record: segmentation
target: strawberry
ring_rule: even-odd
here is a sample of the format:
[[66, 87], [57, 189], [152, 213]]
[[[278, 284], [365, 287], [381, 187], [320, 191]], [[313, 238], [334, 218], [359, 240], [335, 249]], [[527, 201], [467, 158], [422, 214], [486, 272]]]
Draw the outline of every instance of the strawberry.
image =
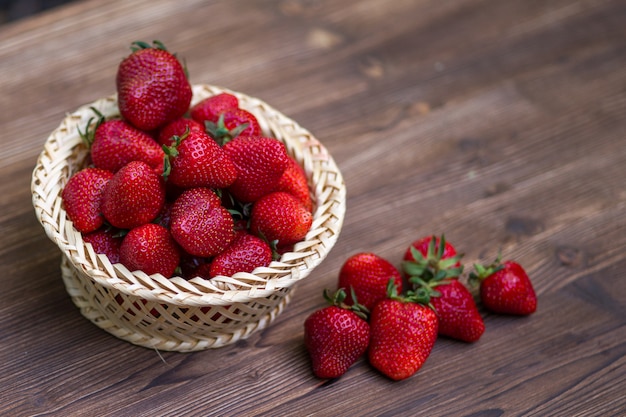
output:
[[219, 275], [226, 276], [231, 276], [237, 272], [252, 272], [255, 268], [269, 265], [273, 258], [273, 253], [269, 244], [261, 238], [250, 234], [244, 231], [240, 231], [228, 248], [214, 258], [210, 265], [209, 276], [214, 277]]
[[174, 145], [164, 148], [166, 156], [164, 174], [168, 181], [177, 186], [185, 188], [205, 187], [210, 188], [226, 188], [236, 180], [237, 170], [230, 157], [216, 142], [203, 132], [194, 130], [185, 132], [182, 136], [174, 136]]
[[166, 50], [162, 43], [155, 41], [152, 47], [144, 42], [134, 42], [131, 46], [132, 53], [121, 62], [118, 68], [116, 79], [119, 109], [122, 116], [138, 129], [149, 131], [157, 129], [186, 113], [189, 108], [192, 96], [192, 90], [185, 69], [176, 56]]
[[160, 129], [158, 133], [157, 139], [156, 139], [159, 145], [171, 146], [176, 141], [172, 138], [175, 136], [183, 136], [187, 130], [192, 131], [197, 131], [205, 133], [204, 125], [201, 124], [192, 119], [181, 117], [170, 122]]
[[289, 162], [275, 189], [272, 191], [282, 191], [290, 193], [303, 203], [307, 210], [312, 211], [313, 209], [312, 201], [308, 184], [308, 180], [305, 171], [295, 159], [289, 156]]
[[237, 178], [229, 188], [229, 192], [239, 201], [245, 203], [253, 202], [268, 194], [276, 188], [289, 162], [289, 157], [283, 143], [273, 138], [240, 136], [222, 146], [225, 152], [229, 155], [236, 168]]
[[247, 126], [241, 133], [241, 135], [250, 136], [262, 136], [262, 130], [255, 116], [246, 110], [239, 108], [234, 108], [226, 111], [222, 114], [226, 128], [230, 130], [242, 125], [247, 124]]
[[536, 312], [537, 298], [532, 283], [523, 267], [515, 261], [509, 260], [502, 263], [500, 255], [492, 264], [485, 266], [478, 264], [474, 265], [475, 272], [470, 273], [470, 282], [475, 286], [479, 286], [480, 298], [484, 307], [495, 313], [518, 315], [528, 315]]
[[314, 375], [320, 378], [337, 378], [343, 375], [366, 351], [370, 340], [370, 330], [367, 321], [367, 311], [357, 304], [349, 306], [343, 302], [346, 295], [341, 288], [333, 297], [326, 290], [323, 295], [331, 305], [314, 312], [304, 321], [304, 338], [305, 346], [309, 354]]
[[186, 252], [192, 255], [203, 257], [211, 257], [217, 255], [226, 249], [235, 237], [234, 224], [231, 214], [220, 203], [219, 197], [211, 190], [207, 188], [193, 188], [183, 192], [173, 204], [171, 212], [171, 222], [170, 229], [173, 237]]
[[97, 254], [102, 254], [106, 255], [111, 263], [112, 264], [118, 263], [120, 258], [120, 248], [122, 240], [122, 236], [118, 236], [118, 231], [108, 227], [102, 227], [97, 230], [92, 232], [83, 234], [82, 237], [85, 242], [90, 243]]
[[406, 251], [402, 267], [415, 291], [420, 291], [436, 312], [439, 322], [438, 334], [468, 342], [473, 342], [478, 340], [484, 332], [485, 328], [483, 320], [477, 308], [471, 293], [458, 279], [463, 269], [460, 263], [461, 255], [457, 255], [455, 248], [445, 240], [444, 236], [437, 238], [433, 236], [419, 239], [413, 243]]
[[163, 170], [164, 153], [160, 146], [149, 134], [134, 127], [124, 120], [114, 119], [105, 121], [102, 117], [96, 126], [92, 138], [87, 139], [91, 144], [91, 156], [94, 166], [115, 172], [130, 162], [137, 160], [145, 162], [153, 168], [159, 170]]
[[108, 183], [104, 190], [102, 202], [102, 212], [106, 220], [112, 225], [121, 229], [130, 229], [150, 222], [156, 218], [163, 209], [165, 201], [165, 185], [162, 177], [155, 172], [149, 165], [141, 161], [132, 161], [117, 171]]
[[234, 108], [225, 111], [219, 115], [218, 121], [214, 122], [208, 120], [204, 122], [207, 131], [221, 146], [239, 136], [247, 136], [258, 137], [262, 136], [262, 130], [256, 118], [252, 113], [240, 108]]
[[130, 270], [133, 271], [140, 270], [149, 275], [158, 273], [168, 278], [173, 275], [180, 259], [179, 249], [166, 228], [156, 224], [148, 223], [132, 229], [127, 233], [122, 242], [120, 248], [120, 262]]
[[[377, 302], [387, 297], [387, 288], [389, 280], [392, 279], [399, 292], [402, 292], [403, 283], [401, 275], [397, 268], [385, 259], [373, 253], [368, 253], [364, 252], [353, 255], [346, 260], [340, 270], [338, 287], [348, 289], [352, 288], [360, 303], [370, 310], [374, 307]], [[351, 294], [348, 294], [348, 302], [351, 303]]]
[[484, 322], [478, 310], [471, 292], [457, 279], [448, 278], [438, 281], [433, 280], [426, 282], [409, 278], [409, 281], [414, 283], [421, 282], [421, 284], [416, 285], [415, 291], [421, 291], [428, 297], [430, 304], [435, 310], [439, 322], [438, 334], [467, 342], [474, 342], [478, 340], [484, 332], [485, 328]]
[[204, 126], [204, 122], [208, 121], [216, 123], [218, 120], [220, 115], [227, 110], [234, 109], [239, 107], [239, 102], [236, 96], [228, 93], [222, 93], [205, 98], [193, 106], [190, 110], [190, 117]]
[[62, 192], [62, 196], [63, 204], [69, 218], [73, 223], [74, 227], [79, 231], [85, 233], [94, 231], [102, 226], [104, 222], [101, 212], [102, 198], [106, 186], [113, 176], [113, 172], [97, 168], [86, 168], [72, 175], [65, 186]]
[[406, 251], [404, 256], [403, 269], [409, 276], [421, 278], [425, 281], [429, 281], [432, 279], [440, 280], [446, 278], [458, 278], [464, 270], [460, 261], [462, 257], [450, 243], [446, 242], [445, 238], [442, 234], [441, 239], [434, 236], [423, 237], [413, 242]]
[[312, 223], [312, 215], [297, 199], [290, 194], [283, 192], [275, 192], [267, 195], [258, 200], [253, 206], [250, 217], [250, 227], [251, 233], [264, 238], [270, 242], [276, 241], [276, 245], [280, 247], [288, 246], [303, 240], [310, 228]]
[[416, 294], [410, 293], [403, 297], [398, 295], [391, 279], [390, 281], [388, 298], [377, 303], [372, 312], [370, 318], [371, 339], [368, 354], [368, 359], [372, 366], [388, 377], [394, 380], [401, 380], [410, 377], [420, 369], [429, 356], [436, 340], [438, 331], [438, 322], [435, 312], [429, 307], [425, 306]]

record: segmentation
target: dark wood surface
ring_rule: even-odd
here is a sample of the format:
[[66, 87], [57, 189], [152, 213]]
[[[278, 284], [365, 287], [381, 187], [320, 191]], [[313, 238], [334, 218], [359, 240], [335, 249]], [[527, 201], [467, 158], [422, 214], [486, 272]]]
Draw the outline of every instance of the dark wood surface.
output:
[[[238, 415], [623, 416], [626, 409], [626, 88], [626, 3], [618, 1], [407, 0], [157, 1], [93, 1], [74, 3], [31, 18], [0, 26], [0, 140], [2, 145], [0, 195], [0, 415], [109, 416]], [[348, 210], [342, 233], [329, 258], [298, 286], [292, 302], [271, 327], [231, 346], [195, 353], [156, 352], [118, 340], [85, 320], [71, 302], [60, 279], [60, 254], [36, 221], [30, 199], [30, 175], [45, 139], [70, 110], [113, 92], [117, 64], [128, 52], [130, 41], [160, 39], [186, 60], [193, 82], [224, 86], [263, 99], [314, 133], [333, 155], [347, 182]], [[406, 246], [419, 236], [442, 233], [465, 254], [465, 264], [492, 260], [498, 251], [519, 261], [529, 273], [539, 296], [538, 312], [523, 319], [485, 314], [486, 333], [475, 345], [439, 338], [428, 361], [416, 375], [400, 383], [387, 380], [362, 358], [340, 380], [326, 381], [313, 377], [302, 340], [304, 318], [323, 304], [321, 289], [335, 286], [339, 268], [347, 257], [359, 251], [373, 251], [398, 265]]]

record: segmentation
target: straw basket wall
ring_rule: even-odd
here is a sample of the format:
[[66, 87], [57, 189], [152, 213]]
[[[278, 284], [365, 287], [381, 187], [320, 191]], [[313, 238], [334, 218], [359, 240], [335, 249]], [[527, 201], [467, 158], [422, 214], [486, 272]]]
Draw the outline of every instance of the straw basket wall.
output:
[[209, 85], [195, 85], [192, 104], [212, 95], [226, 91], [238, 97], [240, 106], [256, 115], [265, 134], [281, 140], [290, 154], [301, 164], [307, 175], [314, 204], [313, 224], [304, 241], [297, 244], [292, 252], [286, 253], [267, 267], [258, 268], [252, 273], [238, 273], [230, 277], [221, 276], [208, 280], [197, 277], [189, 280], [178, 277], [168, 279], [158, 274], [149, 276], [140, 271], [130, 271], [120, 264], [111, 264], [106, 256], [97, 254], [73, 226], [62, 205], [61, 192], [70, 176], [85, 166], [88, 150], [79, 136], [78, 128], [83, 129], [94, 114], [90, 107], [94, 107], [107, 117], [119, 116], [115, 95], [98, 100], [69, 114], [47, 139], [32, 175], [32, 199], [36, 216], [50, 239], [57, 244], [62, 253], [61, 270], [63, 282], [72, 300], [84, 316], [96, 325], [119, 338], [140, 346], [173, 351], [192, 351], [223, 346], [244, 338], [270, 324], [289, 302], [294, 286], [324, 260], [338, 238], [345, 213], [345, 187], [341, 173], [323, 145], [309, 132], [262, 101], [237, 92]]

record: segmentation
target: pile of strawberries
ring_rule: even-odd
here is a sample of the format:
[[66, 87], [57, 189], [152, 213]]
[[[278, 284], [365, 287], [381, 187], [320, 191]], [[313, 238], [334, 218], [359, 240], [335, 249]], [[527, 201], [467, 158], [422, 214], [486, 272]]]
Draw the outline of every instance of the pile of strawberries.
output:
[[337, 290], [333, 295], [327, 289], [323, 295], [331, 305], [316, 311], [307, 318], [304, 324], [305, 345], [310, 355], [313, 373], [319, 378], [337, 378], [344, 374], [357, 359], [366, 353], [370, 364], [383, 374], [394, 380], [401, 380], [409, 377], [419, 370], [429, 356], [439, 335], [469, 343], [477, 342], [486, 329], [475, 299], [479, 301], [486, 310], [497, 314], [528, 315], [536, 311], [537, 301], [535, 291], [527, 274], [519, 264], [510, 260], [501, 263], [500, 255], [490, 266], [476, 265], [468, 277], [469, 289], [459, 279], [463, 272], [462, 257], [444, 237], [426, 236], [413, 242], [405, 252], [401, 271], [385, 259], [373, 253], [358, 253], [347, 259], [340, 270]]
[[123, 263], [130, 271], [140, 270], [148, 274], [176, 275], [188, 278], [198, 276], [209, 279], [218, 275], [230, 276], [237, 272], [252, 272], [256, 267], [265, 266], [305, 237], [312, 224], [312, 203], [305, 171], [287, 152], [283, 142], [265, 135], [254, 115], [240, 107], [237, 96], [226, 93], [214, 95], [191, 107], [192, 91], [186, 70], [176, 56], [156, 41], [152, 45], [142, 42], [132, 43], [132, 53], [119, 64], [116, 80], [120, 117], [106, 119], [94, 108], [94, 117], [80, 133], [90, 148], [89, 164], [69, 179], [62, 193], [63, 206], [74, 226], [98, 253], [106, 254], [112, 263]]

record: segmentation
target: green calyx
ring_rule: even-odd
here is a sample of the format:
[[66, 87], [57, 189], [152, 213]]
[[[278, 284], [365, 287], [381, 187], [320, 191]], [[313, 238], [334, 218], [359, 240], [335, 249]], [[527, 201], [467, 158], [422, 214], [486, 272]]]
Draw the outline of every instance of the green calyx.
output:
[[358, 316], [364, 320], [368, 320], [369, 314], [369, 310], [364, 306], [358, 303], [356, 295], [353, 288], [351, 286], [351, 297], [353, 302], [352, 306], [344, 302], [347, 297], [347, 294], [343, 288], [338, 289], [335, 293], [331, 293], [330, 290], [326, 289], [324, 291], [324, 297], [327, 302], [331, 305], [354, 312]]
[[417, 288], [413, 290], [406, 291], [404, 295], [399, 294], [398, 290], [393, 278], [388, 281], [387, 288], [387, 295], [388, 299], [389, 299], [405, 303], [409, 302], [423, 305], [427, 305], [432, 308], [433, 308], [430, 302], [431, 296], [434, 296], [434, 292], [432, 292], [422, 287]]
[[445, 248], [445, 237], [443, 234], [439, 241], [439, 245], [437, 249], [436, 237], [432, 236], [428, 247], [426, 256], [413, 246], [409, 247], [414, 261], [404, 261], [402, 264], [402, 269], [409, 277], [409, 281], [412, 282], [418, 278], [424, 281], [429, 282], [433, 281], [438, 282], [446, 279], [459, 277], [463, 271], [463, 266], [459, 264], [463, 255], [458, 255], [443, 259]]
[[189, 135], [190, 131], [188, 126], [182, 136], [178, 136], [176, 135], [172, 136], [171, 141], [174, 143], [170, 146], [162, 145], [162, 148], [164, 152], [163, 171], [162, 176], [166, 179], [168, 178], [171, 172], [171, 158], [177, 157], [179, 154], [178, 148], [184, 139], [185, 140]]
[[224, 115], [221, 113], [217, 122], [217, 123], [210, 121], [205, 121], [205, 128], [207, 132], [221, 147], [238, 136], [249, 126], [249, 123], [245, 123], [241, 124], [230, 130], [225, 126], [224, 121]]
[[475, 264], [473, 265], [474, 271], [469, 274], [468, 281], [470, 285], [474, 287], [479, 286], [482, 281], [491, 275], [495, 273], [504, 268], [504, 265], [501, 263], [502, 257], [501, 253], [499, 253], [495, 260], [489, 265]]
[[153, 40], [153, 44], [152, 45], [146, 42], [142, 41], [135, 41], [131, 43], [131, 47], [130, 48], [132, 52], [135, 52], [144, 49], [148, 49], [152, 48], [167, 51], [167, 49], [163, 43], [161, 41], [157, 40]]
[[[91, 117], [87, 122], [84, 128], [84, 131], [81, 131], [80, 127], [77, 128], [79, 135], [89, 149], [93, 143], [95, 135], [95, 132], [100, 125], [105, 121], [105, 117], [99, 110], [92, 106], [90, 109], [95, 113], [97, 117]], [[90, 128], [94, 122], [95, 118], [95, 125], [91, 130]]]

